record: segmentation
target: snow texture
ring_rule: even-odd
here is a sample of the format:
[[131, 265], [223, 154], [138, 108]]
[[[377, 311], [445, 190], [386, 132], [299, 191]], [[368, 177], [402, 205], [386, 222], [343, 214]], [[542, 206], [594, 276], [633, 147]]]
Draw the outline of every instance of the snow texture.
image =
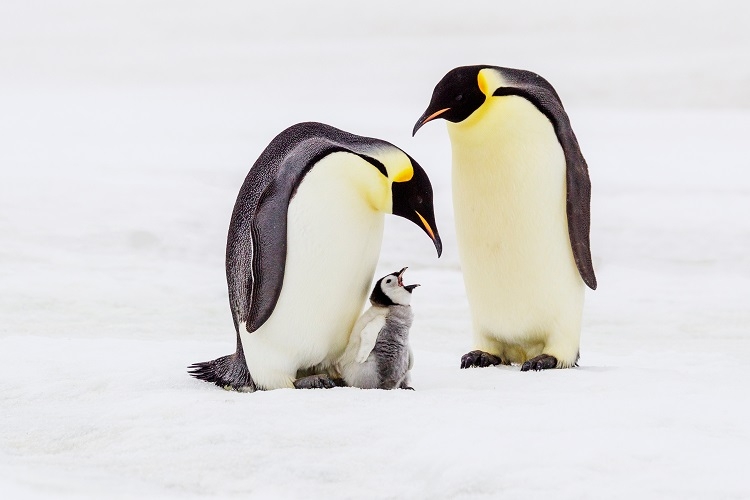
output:
[[[4, 0], [0, 6], [0, 496], [4, 498], [183, 498], [206, 497], [289, 498], [748, 498], [750, 311], [750, 6], [747, 2], [470, 2], [323, 2], [69, 1]], [[422, 284], [413, 301], [414, 391], [282, 390], [249, 394], [228, 392], [187, 377], [186, 365], [230, 353], [235, 347], [223, 268], [226, 231], [235, 196], [251, 164], [271, 138], [289, 124], [316, 119], [355, 133], [384, 138], [405, 149], [423, 165], [433, 180], [445, 256], [438, 261], [428, 238], [410, 223], [389, 217], [377, 277], [408, 265], [411, 280]], [[546, 76], [561, 94], [590, 167], [593, 188], [591, 240], [600, 290], [587, 293], [580, 368], [523, 374], [515, 367], [458, 370], [460, 356], [471, 349], [469, 317], [457, 258], [450, 194], [450, 145], [442, 123], [429, 124], [413, 139], [409, 134], [438, 80], [452, 67], [476, 62], [529, 69]]]

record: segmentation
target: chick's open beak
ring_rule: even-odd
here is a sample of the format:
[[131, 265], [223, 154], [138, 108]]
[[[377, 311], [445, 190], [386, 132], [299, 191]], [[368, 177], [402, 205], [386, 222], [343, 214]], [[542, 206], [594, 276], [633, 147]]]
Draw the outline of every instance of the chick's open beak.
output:
[[403, 267], [397, 274], [397, 279], [398, 285], [403, 287], [403, 275], [408, 268], [409, 267]]
[[397, 275], [397, 279], [398, 285], [404, 288], [411, 293], [413, 289], [421, 285], [418, 284], [406, 285], [403, 284], [403, 275], [408, 268], [409, 267], [405, 267], [399, 271]]

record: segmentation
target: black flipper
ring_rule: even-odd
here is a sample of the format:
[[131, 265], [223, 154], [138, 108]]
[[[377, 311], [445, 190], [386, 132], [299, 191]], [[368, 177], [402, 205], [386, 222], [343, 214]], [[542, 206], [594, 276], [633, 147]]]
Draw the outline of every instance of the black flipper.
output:
[[589, 236], [590, 230], [590, 207], [591, 187], [587, 164], [581, 152], [579, 144], [570, 124], [569, 118], [556, 91], [543, 77], [528, 71], [506, 68], [495, 67], [509, 82], [510, 86], [498, 88], [492, 95], [517, 95], [526, 99], [536, 106], [551, 122], [564, 153], [566, 164], [566, 176], [567, 198], [566, 208], [570, 241], [576, 265], [583, 280], [592, 290], [598, 288], [591, 257]]
[[[345, 150], [317, 138], [306, 141], [290, 152], [286, 161], [282, 162], [275, 180], [261, 193], [251, 225], [253, 247], [252, 264], [252, 289], [250, 294], [249, 317], [245, 319], [248, 332], [254, 332], [264, 324], [272, 314], [281, 292], [284, 277], [287, 249], [287, 217], [289, 204], [297, 188], [308, 171], [320, 159], [335, 152]], [[310, 151], [316, 151], [317, 155], [310, 158]]]

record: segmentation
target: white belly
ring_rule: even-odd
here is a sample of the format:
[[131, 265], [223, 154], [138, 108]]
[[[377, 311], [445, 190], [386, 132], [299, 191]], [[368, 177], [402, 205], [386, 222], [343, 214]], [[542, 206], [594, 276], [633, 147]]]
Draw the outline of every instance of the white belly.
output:
[[[350, 332], [361, 311], [370, 288], [381, 247], [383, 231], [383, 213], [375, 209], [371, 199], [364, 195], [361, 184], [381, 183], [388, 189], [386, 179], [371, 165], [363, 165], [361, 170], [353, 170], [351, 163], [364, 160], [346, 153], [337, 153], [322, 160], [305, 176], [288, 208], [287, 257], [282, 291], [273, 313], [266, 323], [253, 333], [248, 333], [241, 326], [241, 339], [249, 370], [255, 382], [265, 389], [291, 387], [298, 370], [333, 364], [346, 347]], [[359, 177], [353, 180], [352, 171]]]
[[449, 124], [453, 153], [453, 191], [457, 238], [464, 279], [471, 310], [477, 348], [501, 355], [504, 359], [518, 363], [543, 351], [565, 361], [577, 355], [583, 299], [583, 283], [576, 268], [568, 235], [566, 207], [565, 159], [550, 121], [530, 103], [518, 96], [490, 97], [479, 111], [480, 115], [459, 124]]

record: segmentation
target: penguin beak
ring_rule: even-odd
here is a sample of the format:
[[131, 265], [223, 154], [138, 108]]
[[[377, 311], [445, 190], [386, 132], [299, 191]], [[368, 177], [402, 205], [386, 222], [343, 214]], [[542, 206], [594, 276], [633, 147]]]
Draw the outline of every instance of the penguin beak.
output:
[[452, 108], [448, 108], [444, 108], [437, 111], [433, 112], [428, 108], [428, 109], [419, 119], [414, 126], [412, 135], [414, 136], [419, 129], [425, 124], [437, 118]]
[[425, 218], [417, 211], [415, 209], [415, 212], [419, 219], [425, 231], [432, 240], [435, 245], [437, 249], [439, 254], [441, 253], [442, 247], [441, 243], [435, 234], [432, 228]]
[[415, 210], [414, 212], [418, 218], [425, 232], [432, 240], [434, 245], [437, 252], [438, 257], [440, 257], [442, 253], [442, 243], [440, 237], [435, 232], [430, 224], [419, 212]]
[[399, 286], [403, 287], [403, 275], [408, 268], [409, 267], [404, 267], [398, 272], [397, 277], [397, 281]]
[[404, 288], [410, 293], [417, 287], [421, 285], [418, 284], [406, 285], [403, 284], [403, 276], [404, 272], [409, 268], [405, 267], [399, 271], [397, 275], [397, 279], [398, 285]]
[[432, 241], [439, 257], [442, 252], [442, 244], [436, 224], [434, 212], [432, 187], [428, 176], [422, 168], [413, 158], [409, 157], [413, 167], [413, 177], [406, 182], [394, 182], [391, 186], [393, 204], [392, 209], [392, 214], [405, 218], [423, 229]]

